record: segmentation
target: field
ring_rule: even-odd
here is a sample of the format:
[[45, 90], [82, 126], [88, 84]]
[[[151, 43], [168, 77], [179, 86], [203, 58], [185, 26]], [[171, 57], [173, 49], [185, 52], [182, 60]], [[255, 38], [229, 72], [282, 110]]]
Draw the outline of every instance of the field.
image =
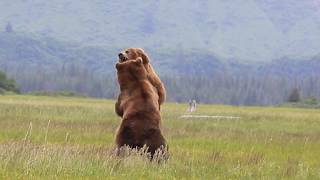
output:
[[77, 179], [81, 178], [112, 179], [320, 179], [320, 110], [276, 107], [237, 107], [217, 105], [199, 105], [195, 115], [216, 115], [237, 116], [241, 119], [181, 119], [180, 116], [186, 113], [187, 104], [166, 103], [162, 110], [163, 120], [163, 130], [169, 144], [170, 154], [170, 159], [166, 162], [160, 164], [148, 161], [145, 156], [141, 156], [133, 152], [132, 155], [121, 158], [115, 157], [113, 151], [115, 131], [121, 120], [114, 114], [114, 101], [83, 98], [49, 97], [33, 96], [0, 96], [0, 179]]

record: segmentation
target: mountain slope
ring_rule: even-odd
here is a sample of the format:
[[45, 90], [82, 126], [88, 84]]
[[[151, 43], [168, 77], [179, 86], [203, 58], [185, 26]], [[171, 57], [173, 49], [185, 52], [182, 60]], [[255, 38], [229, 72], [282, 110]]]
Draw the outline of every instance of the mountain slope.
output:
[[53, 1], [33, 0], [12, 0], [0, 2], [0, 26], [4, 27], [10, 21], [15, 31], [32, 32], [66, 41], [76, 41], [86, 44], [95, 45], [99, 44], [108, 47], [119, 48], [135, 46], [161, 51], [191, 51], [196, 50], [216, 55], [224, 59], [231, 59], [241, 61], [256, 61], [263, 62], [287, 56], [291, 58], [311, 57], [320, 52], [320, 15], [318, 6], [315, 0], [286, 0], [282, 1], [270, 0], [236, 0], [232, 1], [210, 0], [197, 1], [189, 0], [172, 1], [168, 0], [159, 1], [151, 0], [137, 3], [129, 0], [117, 1], [94, 0], [88, 1], [80, 0], [57, 0]]
[[[174, 51], [163, 52], [147, 50], [151, 57], [153, 66], [164, 82], [168, 93], [168, 101], [184, 102], [194, 98], [203, 103], [217, 103], [241, 105], [271, 105], [285, 102], [292, 88], [299, 87], [303, 97], [314, 96], [320, 98], [320, 70], [320, 56], [316, 56], [312, 59], [305, 59], [295, 60], [284, 58], [268, 63], [247, 64], [234, 61], [225, 61], [209, 53], [194, 50], [190, 52], [183, 51], [178, 53]], [[72, 44], [40, 36], [33, 36], [21, 33], [0, 33], [0, 70], [3, 70], [16, 80], [22, 92], [39, 91], [73, 91], [90, 96], [98, 97], [115, 98], [117, 94], [117, 88], [115, 68], [117, 49], [94, 46], [82, 46], [76, 43]]]

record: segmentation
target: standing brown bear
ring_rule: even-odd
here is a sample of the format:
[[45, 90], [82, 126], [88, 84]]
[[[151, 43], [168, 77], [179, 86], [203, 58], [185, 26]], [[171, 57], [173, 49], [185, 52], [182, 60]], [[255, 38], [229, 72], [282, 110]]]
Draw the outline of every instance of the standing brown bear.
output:
[[116, 64], [119, 86], [120, 84], [121, 97], [121, 101], [118, 100], [116, 107], [116, 111], [121, 114], [123, 114], [121, 123], [116, 136], [116, 140], [117, 148], [119, 149], [125, 145], [127, 145], [132, 148], [142, 148], [145, 144], [148, 148], [148, 152], [153, 156], [156, 150], [167, 145], [160, 129], [160, 123], [161, 119], [158, 100], [158, 95], [153, 86], [148, 79], [148, 74], [144, 66], [142, 58], [138, 58], [137, 60], [129, 60]]
[[[155, 89], [157, 93], [158, 97], [158, 101], [159, 107], [160, 110], [160, 105], [165, 101], [166, 95], [166, 91], [162, 82], [154, 70], [150, 63], [150, 59], [143, 49], [139, 48], [129, 48], [123, 51], [118, 54], [119, 58], [119, 62], [124, 62], [130, 59], [130, 60], [140, 58], [142, 59], [143, 65], [145, 68], [147, 72], [147, 77], [149, 81]], [[121, 96], [118, 97], [119, 101], [118, 102], [122, 101], [121, 100]], [[117, 113], [121, 118], [123, 114], [119, 114], [117, 111]]]

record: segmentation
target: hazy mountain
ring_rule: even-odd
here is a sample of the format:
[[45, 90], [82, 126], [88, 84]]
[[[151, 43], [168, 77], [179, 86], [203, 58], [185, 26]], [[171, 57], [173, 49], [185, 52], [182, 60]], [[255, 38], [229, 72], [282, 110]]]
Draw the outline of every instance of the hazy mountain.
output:
[[320, 100], [320, 11], [320, 4], [318, 0], [204, 0], [200, 1], [184, 0], [171, 1], [167, 0], [159, 1], [152, 0], [137, 3], [129, 0], [117, 1], [95, 0], [88, 1], [80, 0], [56, 0], [52, 1], [34, 0], [2, 0], [0, 4], [0, 46], [0, 69], [16, 80], [22, 92], [37, 91], [53, 91], [70, 90], [91, 96], [113, 98], [117, 95], [117, 85], [114, 65], [119, 51], [126, 47], [144, 47], [151, 57], [153, 65], [165, 84], [168, 92], [168, 100], [182, 102], [194, 98], [203, 103], [219, 103], [241, 105], [266, 105], [282, 103], [286, 101], [292, 89], [298, 88], [302, 97], [316, 96]]
[[320, 53], [320, 5], [318, 0], [205, 0], [197, 1], [191, 0], [133, 1], [127, 0], [117, 1], [95, 0], [56, 0], [52, 1], [36, 0], [1, 0], [0, 5], [0, 27], [4, 28], [7, 23], [11, 23], [14, 31], [41, 34], [46, 37], [52, 37], [64, 41], [74, 41], [89, 45], [101, 45], [107, 48], [119, 49], [124, 47], [137, 46], [160, 52], [170, 51], [175, 52], [199, 52], [216, 56], [220, 59], [228, 59], [240, 61], [256, 61], [263, 62], [281, 58], [285, 56], [292, 59], [305, 59]]
[[[298, 87], [301, 91], [302, 97], [314, 96], [320, 99], [320, 70], [320, 56], [315, 56], [310, 59], [295, 60], [284, 58], [265, 63], [241, 63], [237, 61], [224, 61], [211, 54], [193, 50], [178, 52], [148, 50], [153, 60], [153, 65], [165, 84], [168, 92], [168, 101], [186, 102], [192, 97], [203, 103], [219, 103], [241, 105], [266, 105], [282, 103], [286, 101], [288, 95], [293, 88]], [[3, 32], [0, 35], [0, 70], [7, 72], [9, 76], [15, 78], [22, 92], [39, 91], [72, 91], [91, 96], [97, 97], [116, 98], [117, 88], [115, 69], [116, 57], [117, 50], [110, 49], [98, 46], [83, 46], [76, 43], [68, 43], [44, 37], [21, 33]]]

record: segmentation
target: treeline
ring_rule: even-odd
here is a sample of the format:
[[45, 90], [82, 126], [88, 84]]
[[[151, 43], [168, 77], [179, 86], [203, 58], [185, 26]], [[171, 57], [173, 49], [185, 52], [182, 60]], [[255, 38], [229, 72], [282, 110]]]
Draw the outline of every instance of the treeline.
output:
[[34, 67], [31, 71], [30, 69], [19, 66], [13, 69], [10, 69], [10, 73], [13, 78], [17, 80], [17, 84], [18, 84], [22, 92], [26, 93], [35, 92], [75, 92], [87, 96], [95, 97], [112, 98], [116, 97], [117, 90], [115, 78], [115, 74], [97, 72], [91, 71], [84, 65], [71, 63], [62, 65], [60, 68], [50, 69], [40, 66]]
[[226, 74], [218, 74], [212, 77], [213, 78], [193, 76], [195, 77], [169, 77], [163, 78], [165, 82], [168, 93], [169, 101], [185, 102], [189, 99], [195, 99], [201, 103], [212, 103], [238, 105], [277, 105], [289, 101], [289, 97], [293, 89], [298, 89], [302, 98], [314, 97], [319, 99], [320, 95], [320, 79], [316, 77], [297, 77], [293, 79], [286, 77], [273, 76], [271, 75], [261, 77], [251, 74], [235, 76], [231, 76]]
[[[302, 99], [312, 97], [320, 99], [320, 55], [313, 58], [297, 60], [293, 60], [289, 58], [284, 58], [263, 64], [247, 63], [222, 59], [202, 49], [190, 51], [158, 50], [146, 49], [152, 60], [152, 65], [165, 83], [168, 94], [168, 101], [185, 102], [194, 99], [201, 103], [215, 103], [239, 105], [269, 105], [280, 104], [287, 101], [293, 89], [297, 88]], [[118, 93], [115, 66], [117, 59], [116, 54], [121, 50], [114, 47], [105, 47], [85, 46], [57, 41], [53, 39], [12, 32], [7, 31], [0, 34], [0, 69], [7, 73], [10, 78], [4, 77], [0, 88], [15, 92], [19, 88], [23, 93], [38, 92], [42, 94], [56, 94], [51, 92], [73, 92], [87, 96], [109, 98], [115, 98]], [[18, 87], [14, 86], [14, 78]]]
[[[167, 101], [181, 102], [185, 102], [191, 99], [195, 99], [201, 103], [212, 103], [238, 105], [271, 105], [280, 104], [288, 101], [290, 94], [293, 89], [297, 89], [302, 98], [312, 96], [318, 98], [320, 97], [320, 79], [318, 75], [314, 74], [307, 77], [298, 75], [294, 76], [283, 76], [268, 74], [259, 74], [251, 72], [247, 73], [235, 74], [220, 71], [207, 76], [194, 74], [194, 73], [177, 76], [165, 75], [160, 76], [166, 87], [168, 95]], [[116, 72], [110, 73], [106, 73], [90, 71], [86, 66], [72, 63], [62, 65], [62, 66], [54, 71], [50, 71], [40, 66], [37, 67], [32, 71], [23, 67], [17, 68], [14, 72], [11, 68], [11, 75], [16, 79], [19, 86], [23, 92], [44, 91], [52, 92], [57, 91], [72, 91], [82, 94], [86, 96], [108, 98], [116, 98], [118, 91], [118, 87], [116, 79]]]
[[13, 79], [8, 78], [7, 76], [4, 72], [0, 71], [0, 94], [4, 93], [6, 91], [10, 91], [12, 92], [19, 93], [19, 89], [16, 86], [15, 80]]

